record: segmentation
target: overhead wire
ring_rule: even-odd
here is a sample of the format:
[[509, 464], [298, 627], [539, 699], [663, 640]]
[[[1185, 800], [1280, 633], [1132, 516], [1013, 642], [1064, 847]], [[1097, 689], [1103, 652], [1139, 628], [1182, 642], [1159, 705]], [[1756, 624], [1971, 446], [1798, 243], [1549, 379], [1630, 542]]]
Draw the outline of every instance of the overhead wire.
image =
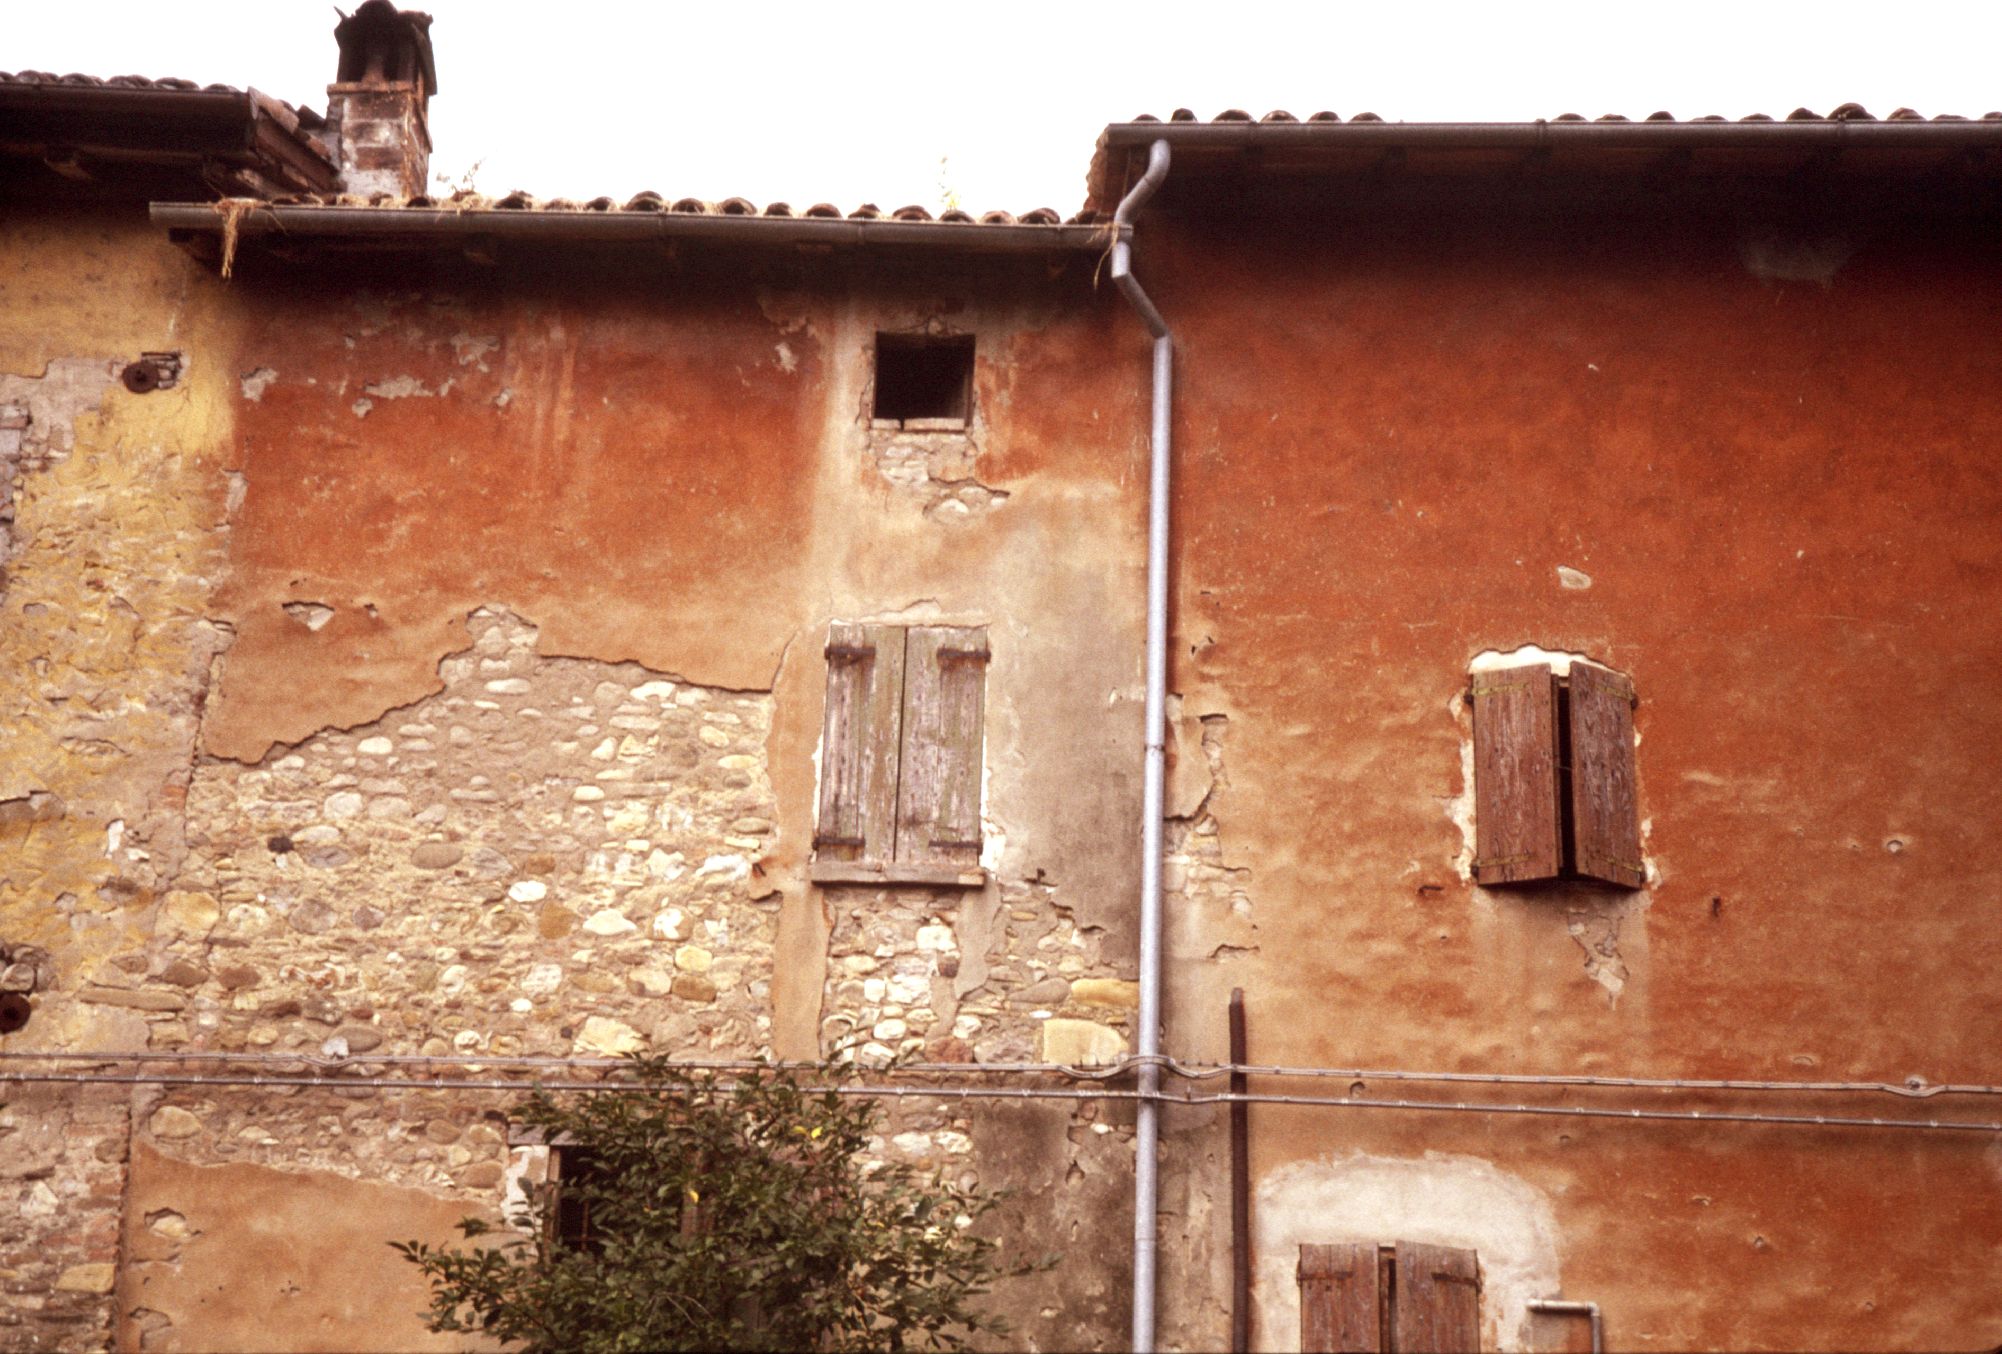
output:
[[[1166, 1055], [1129, 1055], [1104, 1064], [1080, 1065], [1045, 1062], [905, 1062], [878, 1070], [889, 1074], [1052, 1075], [1078, 1080], [1111, 1081], [1150, 1064], [1190, 1081], [1211, 1080], [1236, 1073], [1255, 1077], [1615, 1089], [1816, 1094], [1869, 1093], [1923, 1099], [1944, 1095], [2002, 1096], [2002, 1084], [1938, 1083], [1916, 1076], [1903, 1083], [1872, 1081], [1819, 1081], [1642, 1077], [1571, 1073], [1505, 1073], [1221, 1063], [1180, 1060]], [[301, 1065], [337, 1070], [373, 1065], [485, 1068], [594, 1068], [610, 1070], [634, 1066], [628, 1058], [566, 1055], [455, 1055], [178, 1050], [172, 1051], [0, 1051], [0, 1064], [22, 1061], [108, 1063], [196, 1062]], [[693, 1071], [816, 1070], [818, 1062], [749, 1059], [675, 1059], [674, 1067]]]
[[[1110, 1088], [1062, 1088], [1011, 1086], [889, 1086], [858, 1084], [801, 1085], [802, 1093], [947, 1101], [986, 1099], [1096, 1101], [1141, 1101], [1190, 1106], [1244, 1103], [1332, 1109], [1470, 1113], [1686, 1123], [1723, 1123], [2002, 1134], [2002, 1122], [1950, 1119], [1900, 1119], [1869, 1116], [1788, 1114], [1485, 1102], [1436, 1101], [1361, 1097], [1315, 1097], [1256, 1092], [1197, 1095]], [[0, 1071], [0, 1083], [192, 1086], [295, 1087], [327, 1090], [388, 1089], [459, 1091], [618, 1093], [680, 1092], [691, 1088], [681, 1084], [646, 1080], [509, 1080], [489, 1078], [325, 1077], [294, 1075]]]

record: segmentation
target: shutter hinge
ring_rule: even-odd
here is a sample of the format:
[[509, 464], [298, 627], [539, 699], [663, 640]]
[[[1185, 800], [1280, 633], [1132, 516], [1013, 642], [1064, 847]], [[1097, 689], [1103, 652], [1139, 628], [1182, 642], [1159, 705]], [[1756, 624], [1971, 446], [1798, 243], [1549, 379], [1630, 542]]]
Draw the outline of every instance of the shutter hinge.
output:
[[991, 653], [985, 649], [941, 648], [936, 651], [939, 661], [961, 661], [985, 663], [991, 659]]
[[866, 843], [864, 838], [859, 836], [841, 836], [816, 834], [813, 839], [813, 844], [816, 848], [824, 846], [863, 848]]
[[851, 661], [875, 656], [876, 650], [875, 645], [837, 644], [831, 643], [824, 649], [824, 656], [830, 660], [847, 660]]

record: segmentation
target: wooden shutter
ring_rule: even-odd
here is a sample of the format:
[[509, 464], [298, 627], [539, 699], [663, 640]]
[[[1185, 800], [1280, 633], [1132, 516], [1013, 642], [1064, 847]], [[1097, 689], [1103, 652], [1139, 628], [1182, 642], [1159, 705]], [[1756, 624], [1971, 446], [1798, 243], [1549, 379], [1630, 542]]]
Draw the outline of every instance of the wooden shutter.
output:
[[1309, 1245], [1300, 1246], [1297, 1273], [1300, 1296], [1302, 1354], [1376, 1354], [1382, 1347], [1378, 1246], [1371, 1244]]
[[1399, 1242], [1396, 1247], [1396, 1348], [1400, 1354], [1475, 1354], [1480, 1348], [1479, 1268], [1476, 1252], [1417, 1243]]
[[899, 862], [978, 864], [981, 843], [980, 804], [986, 666], [989, 652], [983, 628], [913, 627], [906, 634], [896, 858]]
[[1634, 689], [1628, 678], [1609, 670], [1575, 662], [1570, 672], [1568, 710], [1571, 765], [1570, 790], [1577, 874], [1628, 888], [1641, 888], [1645, 878], [1640, 852], [1633, 725]]
[[1477, 883], [1488, 885], [1559, 877], [1563, 863], [1558, 768], [1557, 688], [1550, 665], [1532, 665], [1475, 674], [1472, 682], [1476, 840], [1474, 872]]
[[815, 839], [816, 859], [823, 861], [891, 860], [894, 851], [898, 776], [898, 740], [905, 671], [905, 635], [900, 627], [837, 623], [831, 626], [827, 648], [828, 680], [821, 754], [820, 804]]

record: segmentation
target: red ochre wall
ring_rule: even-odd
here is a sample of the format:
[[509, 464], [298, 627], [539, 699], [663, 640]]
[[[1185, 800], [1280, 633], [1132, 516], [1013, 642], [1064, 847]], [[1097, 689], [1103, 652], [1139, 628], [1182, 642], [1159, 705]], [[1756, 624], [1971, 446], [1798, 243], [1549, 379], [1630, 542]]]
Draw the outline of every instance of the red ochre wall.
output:
[[[1179, 337], [1175, 685], [1187, 715], [1221, 715], [1228, 784], [1211, 806], [1251, 924], [1196, 887], [1171, 899], [1170, 1047], [1220, 1057], [1228, 989], [1246, 989], [1253, 1063], [1753, 1079], [2002, 1082], [1996, 905], [2002, 889], [2002, 707], [1997, 707], [2002, 425], [2002, 283], [1990, 232], [1832, 222], [1808, 232], [1823, 278], [1775, 279], [1770, 238], [1702, 210], [1671, 217], [1246, 209], [1153, 223], [1137, 269]], [[1253, 1111], [1263, 1345], [1293, 1341], [1289, 1246], [1313, 1235], [1318, 1195], [1383, 1162], [1414, 1163], [1379, 1221], [1478, 1246], [1511, 1208], [1555, 1220], [1513, 1291], [1601, 1301], [1611, 1348], [1987, 1347], [2002, 1339], [2002, 1147], [1987, 1135], [1272, 1108]], [[1638, 686], [1638, 775], [1651, 884], [1634, 896], [1473, 888], [1459, 825], [1468, 660], [1526, 644], [1580, 653], [1631, 675]], [[1873, 1115], [1998, 1117], [1979, 1099], [1907, 1101], [1884, 1096], [1686, 1096], [1343, 1081], [1323, 1094]], [[1527, 1189], [1457, 1218], [1419, 1198], [1482, 1162]], [[1489, 1338], [1524, 1339], [1520, 1310], [1495, 1312]], [[1565, 1322], [1543, 1319], [1527, 1339], [1563, 1339]]]

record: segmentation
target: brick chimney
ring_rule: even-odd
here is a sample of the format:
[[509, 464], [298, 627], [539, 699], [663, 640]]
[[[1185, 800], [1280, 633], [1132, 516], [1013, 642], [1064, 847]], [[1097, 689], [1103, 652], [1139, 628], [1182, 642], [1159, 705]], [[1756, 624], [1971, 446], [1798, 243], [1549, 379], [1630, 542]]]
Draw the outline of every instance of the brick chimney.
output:
[[430, 14], [398, 10], [390, 0], [367, 0], [351, 15], [344, 14], [334, 31], [340, 54], [336, 82], [328, 87], [327, 124], [340, 169], [344, 194], [410, 196], [426, 192], [430, 146], [427, 113], [428, 99], [438, 91], [429, 33]]

